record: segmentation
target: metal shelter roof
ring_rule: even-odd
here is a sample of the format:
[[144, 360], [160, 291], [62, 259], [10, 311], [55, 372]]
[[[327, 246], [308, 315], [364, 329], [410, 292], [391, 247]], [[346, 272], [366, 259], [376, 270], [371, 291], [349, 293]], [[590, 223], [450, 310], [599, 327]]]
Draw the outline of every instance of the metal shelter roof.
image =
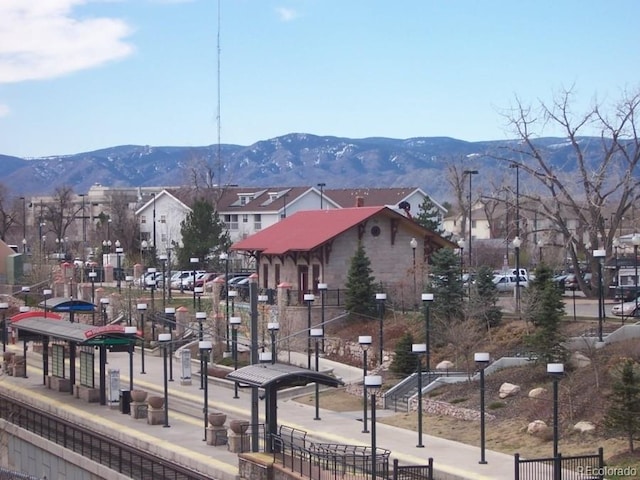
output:
[[340, 386], [344, 384], [341, 380], [323, 373], [292, 365], [276, 363], [265, 363], [246, 366], [227, 374], [226, 378], [248, 386], [254, 387], [267, 388], [274, 387], [277, 389], [313, 382], [334, 387]]
[[121, 339], [129, 342], [131, 337], [125, 334], [123, 325], [94, 326], [81, 323], [74, 323], [42, 316], [38, 317], [31, 316], [30, 318], [19, 318], [13, 317], [11, 320], [12, 327], [34, 334], [47, 336], [61, 340], [71, 341], [80, 344], [95, 344], [101, 341], [108, 343], [117, 343]]
[[45, 306], [48, 311], [57, 312], [91, 312], [95, 311], [95, 306], [93, 303], [73, 298], [61, 297], [55, 297], [39, 303], [37, 307], [45, 309]]

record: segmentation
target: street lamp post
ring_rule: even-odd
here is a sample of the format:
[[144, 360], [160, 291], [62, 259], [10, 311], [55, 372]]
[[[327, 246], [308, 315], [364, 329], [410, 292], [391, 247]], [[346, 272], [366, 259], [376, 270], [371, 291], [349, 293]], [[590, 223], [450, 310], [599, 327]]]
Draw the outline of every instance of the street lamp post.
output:
[[108, 297], [104, 297], [100, 299], [100, 303], [102, 308], [102, 325], [106, 327], [108, 319], [107, 310], [110, 301]]
[[140, 314], [140, 322], [141, 340], [142, 338], [141, 345], [141, 374], [145, 374], [145, 326], [144, 313], [147, 309], [147, 303], [137, 303], [137, 309]]
[[520, 252], [521, 240], [519, 236], [516, 236], [512, 242], [515, 252], [516, 279], [515, 292], [515, 302], [516, 312], [519, 313], [520, 311]]
[[[234, 317], [230, 317], [230, 322], [232, 330], [232, 356], [234, 364], [234, 370], [237, 370], [238, 366], [238, 329], [241, 323], [241, 317], [232, 316]], [[234, 394], [233, 399], [239, 399], [238, 390], [238, 383], [234, 381]]]
[[469, 228], [468, 233], [468, 254], [469, 260], [468, 265], [469, 271], [471, 271], [472, 259], [472, 179], [473, 175], [478, 174], [478, 170], [466, 170], [462, 173], [469, 176], [469, 192], [468, 201], [469, 205], [468, 218], [468, 224]]
[[134, 378], [133, 361], [134, 347], [136, 340], [137, 328], [134, 326], [124, 326], [124, 333], [129, 339], [128, 351], [129, 353], [129, 392], [133, 391], [134, 387]]
[[323, 210], [323, 190], [326, 185], [326, 183], [322, 182], [320, 183], [317, 184], [317, 185], [320, 189], [320, 210]]
[[22, 242], [23, 248], [23, 253], [26, 254], [26, 243], [27, 245], [26, 238], [26, 196], [25, 198], [24, 196], [19, 198], [22, 200], [23, 206], [23, 219], [22, 223], [23, 229], [23, 238]]
[[638, 309], [638, 248], [640, 245], [640, 235], [636, 233], [632, 237], [632, 241], [634, 252], [634, 266], [635, 270], [634, 275], [634, 286], [635, 308], [636, 313]]
[[[321, 322], [320, 326], [323, 330], [325, 327], [325, 308], [326, 294], [328, 287], [328, 283], [318, 283], [317, 287], [320, 292], [321, 302]], [[325, 352], [325, 339], [323, 335], [322, 340], [322, 351]]]
[[[203, 323], [206, 319], [206, 312], [200, 311], [195, 313], [196, 320], [198, 323], [198, 338], [200, 342], [204, 341]], [[200, 388], [201, 390], [205, 388], [203, 374], [205, 367], [204, 368], [203, 358], [201, 354], [200, 359], [200, 367], [201, 375]]]
[[383, 322], [384, 318], [385, 302], [387, 297], [385, 293], [376, 293], [375, 296], [378, 308], [379, 322], [379, 364], [382, 365], [383, 361], [384, 343]]
[[307, 367], [310, 371], [311, 367], [311, 306], [315, 299], [315, 295], [310, 293], [306, 294], [305, 293], [303, 298], [307, 305], [307, 341]]
[[207, 440], [208, 411], [208, 358], [210, 353], [212, 349], [212, 341], [205, 341], [201, 340], [199, 343], [200, 356], [203, 367], [201, 378], [203, 378], [204, 390], [204, 400], [203, 404], [204, 424], [204, 434], [203, 441]]
[[24, 296], [24, 301], [26, 307], [28, 304], [28, 295], [30, 292], [30, 287], [28, 286], [22, 286], [21, 289], [21, 291]]
[[560, 466], [558, 456], [558, 443], [559, 439], [558, 416], [558, 383], [564, 374], [564, 365], [561, 363], [547, 363], [547, 373], [552, 376], [553, 382], [553, 446], [554, 468], [554, 480], [560, 480]]
[[127, 322], [129, 326], [132, 325], [132, 289], [134, 280], [134, 276], [132, 275], [127, 275], [125, 278], [128, 288], [128, 322]]
[[416, 250], [418, 243], [415, 238], [411, 238], [410, 242], [410, 246], [412, 249], [413, 263], [412, 261], [413, 281], [413, 302], [414, 310], [417, 309], [417, 292], [416, 269]]
[[271, 362], [272, 364], [276, 363], [277, 356], [276, 345], [276, 335], [279, 330], [280, 326], [278, 322], [269, 322], [267, 326], [270, 333], [271, 341]]
[[367, 353], [372, 344], [372, 336], [358, 336], [358, 342], [363, 352], [363, 428], [362, 433], [369, 433], [368, 426], [368, 421], [367, 417], [368, 413], [367, 404], [367, 392], [366, 385], [364, 381], [367, 375], [368, 364]]
[[377, 476], [377, 466], [376, 421], [376, 395], [382, 384], [382, 377], [377, 375], [367, 375], [365, 378], [365, 386], [370, 394], [371, 406], [371, 479], [376, 480]]
[[121, 262], [121, 257], [123, 253], [123, 248], [122, 248], [119, 240], [116, 240], [115, 245], [115, 249], [117, 264], [117, 276], [116, 280], [118, 293], [121, 293], [121, 277], [122, 279], [121, 270], [122, 269]]
[[229, 258], [228, 253], [222, 252], [219, 256], [220, 260], [225, 262], [225, 293], [226, 291], [225, 300], [226, 304], [225, 306], [226, 340], [226, 352], [230, 352], [230, 347], [229, 338], [230, 334], [229, 327], [229, 299], [228, 292], [229, 270]]
[[170, 427], [169, 423], [168, 414], [168, 376], [167, 353], [168, 347], [171, 343], [171, 333], [162, 333], [158, 335], [158, 342], [162, 345], [163, 351], [163, 368], [164, 406], [164, 427], [166, 428]]
[[[165, 307], [165, 315], [170, 332], [175, 330], [176, 320], [176, 311], [175, 307]], [[173, 341], [169, 345], [169, 381], [172, 382], [173, 380]]]
[[430, 304], [434, 299], [433, 293], [423, 293], [421, 297], [425, 308], [425, 342], [426, 346], [425, 359], [425, 364], [427, 375], [428, 380], [430, 383], [430, 371], [431, 373], [430, 361]]
[[[313, 337], [315, 341], [315, 371], [319, 373], [319, 344], [320, 340], [324, 337], [324, 332], [322, 328], [312, 328], [311, 331], [311, 337]], [[315, 383], [315, 415], [314, 420], [321, 420], [319, 413], [319, 383], [317, 380]]]
[[261, 313], [261, 320], [259, 329], [261, 333], [261, 344], [264, 352], [265, 340], [265, 334], [266, 330], [265, 325], [265, 316], [266, 304], [268, 300], [268, 295], [257, 295], [257, 299]]
[[1, 304], [0, 302], [0, 310], [2, 313], [2, 337], [3, 353], [6, 352], [7, 338], [6, 313], [10, 305], [6, 302], [2, 302]]
[[227, 305], [230, 300], [231, 302], [231, 307], [230, 312], [228, 306], [227, 307], [227, 352], [231, 353], [231, 325], [230, 320], [231, 316], [235, 316], [235, 299], [238, 294], [238, 290], [229, 290], [227, 285]]
[[44, 317], [47, 318], [47, 300], [52, 294], [53, 293], [51, 289], [47, 288], [42, 291], [44, 302]]
[[540, 239], [537, 243], [539, 254], [539, 263], [542, 264], [543, 262], [543, 248], [545, 243], [544, 240]]
[[417, 369], [418, 391], [418, 405], [417, 409], [418, 417], [418, 444], [415, 446], [418, 448], [423, 448], [422, 433], [423, 429], [422, 420], [423, 413], [422, 404], [422, 363], [421, 356], [424, 352], [426, 355], [427, 348], [426, 344], [412, 344], [412, 351], [417, 357]]
[[153, 267], [149, 267], [147, 270], [147, 273], [152, 275], [146, 277], [150, 279], [146, 285], [149, 286], [151, 295], [151, 309], [155, 317], [155, 292], [157, 284], [156, 283], [156, 274], [157, 270]]
[[[89, 271], [89, 280], [91, 283], [91, 301], [95, 306], [96, 301], [96, 278], [99, 274], [94, 270]], [[95, 307], [91, 311], [91, 324], [94, 325], [96, 324], [96, 316]]]
[[199, 258], [193, 257], [190, 258], [190, 263], [192, 264], [193, 274], [193, 286], [192, 284], [193, 292], [193, 305], [194, 311], [196, 308], [196, 293], [195, 289], [196, 273], [196, 269], [199, 262]]
[[622, 290], [620, 280], [619, 266], [618, 257], [618, 250], [620, 246], [620, 242], [618, 238], [614, 238], [613, 242], [615, 262], [615, 269], [616, 281], [615, 283], [616, 287], [616, 291], [620, 291], [620, 303], [621, 323], [623, 324], [625, 323], [624, 308], [624, 295], [622, 294]]
[[485, 352], [484, 352], [474, 354], [474, 360], [480, 371], [480, 446], [481, 457], [479, 463], [483, 465], [487, 463], [485, 456], [485, 437], [486, 439], [485, 430], [485, 369], [490, 360], [490, 354]]
[[[466, 246], [466, 241], [462, 238], [460, 238], [457, 243], [460, 250], [460, 281], [463, 282], [464, 266], [464, 250]], [[462, 286], [461, 291], [461, 295], [464, 300], [464, 286]], [[470, 281], [470, 276], [469, 278], [469, 283]]]
[[200, 311], [202, 310], [202, 296], [204, 292], [204, 287], [200, 286], [196, 287], [194, 287], [194, 294], [196, 295], [197, 303], [197, 310]]
[[162, 302], [163, 308], [166, 307], [166, 289], [167, 281], [170, 285], [170, 277], [168, 282], [167, 275], [167, 265], [168, 255], [162, 254], [158, 257], [162, 264], [162, 281], [163, 279], [162, 288]]
[[593, 250], [593, 257], [597, 259], [598, 265], [598, 338], [601, 343], [603, 340], [603, 331], [604, 309], [603, 286], [602, 264], [602, 260], [606, 257], [606, 250], [602, 249]]

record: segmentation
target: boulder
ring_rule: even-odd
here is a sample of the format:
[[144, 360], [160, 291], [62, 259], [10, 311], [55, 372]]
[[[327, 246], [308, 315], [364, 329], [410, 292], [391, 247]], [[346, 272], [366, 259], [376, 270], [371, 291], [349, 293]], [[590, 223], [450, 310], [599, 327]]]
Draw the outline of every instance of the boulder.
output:
[[533, 389], [529, 391], [528, 396], [530, 398], [539, 398], [544, 395], [545, 395], [547, 391], [545, 388], [539, 387]]
[[514, 384], [508, 383], [503, 383], [500, 388], [499, 391], [499, 396], [502, 400], [503, 399], [508, 397], [517, 395], [520, 391], [520, 386]]
[[529, 422], [527, 429], [527, 433], [528, 433], [532, 435], [537, 435], [546, 431], [548, 427], [547, 426], [545, 422], [541, 420], [536, 420], [530, 423]]
[[436, 366], [436, 370], [441, 371], [446, 371], [450, 370], [454, 368], [454, 366], [453, 362], [446, 360], [439, 362]]
[[574, 425], [573, 430], [577, 431], [581, 433], [589, 433], [595, 431], [595, 426], [592, 422], [586, 421], [580, 421]]
[[592, 362], [589, 358], [580, 352], [576, 351], [571, 356], [569, 363], [572, 367], [577, 368], [582, 368], [590, 366]]

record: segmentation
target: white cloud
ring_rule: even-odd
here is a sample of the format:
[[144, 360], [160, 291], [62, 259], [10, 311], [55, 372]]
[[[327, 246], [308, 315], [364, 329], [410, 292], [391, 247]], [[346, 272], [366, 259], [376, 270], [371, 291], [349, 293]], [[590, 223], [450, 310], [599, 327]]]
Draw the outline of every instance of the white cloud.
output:
[[0, 118], [8, 116], [10, 112], [10, 108], [6, 105], [2, 104], [0, 104]]
[[277, 7], [276, 11], [281, 21], [287, 22], [292, 21], [297, 18], [298, 18], [299, 14], [294, 10], [289, 8], [281, 7]]
[[77, 71], [95, 67], [130, 55], [134, 48], [124, 40], [131, 34], [131, 28], [122, 20], [110, 18], [81, 18], [73, 16], [73, 8], [86, 3], [88, 0], [0, 0], [0, 83], [8, 83], [56, 77]]

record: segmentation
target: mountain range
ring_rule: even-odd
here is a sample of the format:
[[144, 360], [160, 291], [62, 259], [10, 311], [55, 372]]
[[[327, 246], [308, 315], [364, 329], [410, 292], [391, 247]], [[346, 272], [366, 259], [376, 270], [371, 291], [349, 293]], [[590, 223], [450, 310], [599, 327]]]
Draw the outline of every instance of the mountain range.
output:
[[[452, 195], [447, 180], [447, 164], [459, 161], [464, 167], [482, 170], [473, 180], [480, 186], [496, 179], [496, 169], [505, 170], [490, 154], [499, 150], [504, 157], [517, 144], [517, 140], [469, 142], [446, 137], [425, 137], [405, 139], [377, 138], [354, 139], [293, 133], [244, 146], [225, 144], [196, 147], [132, 145], [117, 146], [84, 153], [36, 158], [22, 158], [0, 155], [3, 173], [1, 181], [16, 195], [52, 194], [57, 186], [71, 186], [76, 193], [86, 192], [92, 184], [116, 187], [133, 186], [165, 186], [188, 185], [194, 169], [201, 170], [203, 161], [208, 163], [216, 183], [252, 186], [292, 186], [326, 184], [328, 188], [412, 186], [421, 188], [439, 200], [449, 200]], [[552, 155], [554, 164], [565, 165], [573, 152], [566, 139], [550, 138], [536, 139], [537, 144]]]

